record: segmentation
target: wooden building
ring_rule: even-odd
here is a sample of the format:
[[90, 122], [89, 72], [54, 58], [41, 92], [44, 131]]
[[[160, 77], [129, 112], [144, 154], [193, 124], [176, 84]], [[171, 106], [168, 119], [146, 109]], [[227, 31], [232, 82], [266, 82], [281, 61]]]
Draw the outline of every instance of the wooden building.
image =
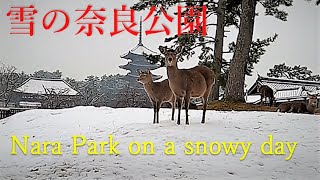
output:
[[246, 99], [247, 103], [259, 104], [260, 102], [260, 94], [258, 91], [259, 87], [263, 85], [270, 87], [273, 90], [275, 98], [275, 103], [278, 104], [282, 102], [298, 100], [306, 100], [307, 98], [307, 93], [314, 94], [318, 94], [318, 106], [319, 108], [320, 92], [320, 82], [318, 81], [295, 80], [291, 79], [283, 79], [277, 78], [263, 77], [259, 76], [255, 83], [252, 86], [247, 92], [246, 95]]
[[64, 108], [71, 107], [75, 106], [75, 100], [79, 97], [79, 93], [71, 87], [68, 83], [61, 79], [50, 79], [34, 78], [30, 78], [24, 82], [21, 86], [14, 90], [14, 94], [12, 99], [12, 103], [14, 103], [16, 107], [27, 108]]

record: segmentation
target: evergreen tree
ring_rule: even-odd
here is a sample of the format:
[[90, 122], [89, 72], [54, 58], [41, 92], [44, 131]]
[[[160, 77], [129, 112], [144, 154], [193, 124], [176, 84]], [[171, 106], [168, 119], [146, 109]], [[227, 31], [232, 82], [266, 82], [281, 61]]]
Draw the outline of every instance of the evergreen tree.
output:
[[46, 71], [42, 70], [38, 70], [40, 71], [37, 71], [32, 74], [31, 73], [31, 77], [37, 78], [52, 79], [61, 79], [62, 75], [62, 72], [58, 70], [57, 70], [53, 72]]
[[103, 96], [103, 91], [102, 93], [100, 82], [100, 78], [96, 76], [87, 76], [87, 78], [79, 83], [79, 89], [81, 96], [82, 94], [83, 101], [83, 105], [92, 106]]
[[313, 75], [311, 70], [310, 70], [305, 66], [297, 65], [293, 67], [288, 66], [284, 63], [278, 65], [276, 65], [275, 64], [273, 69], [269, 69], [269, 73], [267, 73], [268, 78], [269, 77], [282, 78], [292, 79], [303, 80], [316, 81], [320, 81], [320, 75]]
[[127, 87], [127, 82], [122, 79], [123, 77], [124, 76], [118, 74], [116, 75], [109, 75], [111, 76], [103, 75], [101, 78], [96, 76], [87, 76], [87, 78], [86, 79], [82, 81], [78, 81], [74, 79], [70, 78], [67, 77], [65, 80], [69, 85], [80, 93], [82, 98], [80, 102], [78, 102], [78, 105], [82, 105], [103, 106], [115, 106], [118, 99], [117, 95], [125, 88]]
[[[319, 5], [320, 4], [320, 0], [316, 0], [315, 4], [316, 2], [316, 5]], [[312, 0], [306, 0], [309, 1], [314, 1]]]
[[279, 9], [280, 6], [292, 6], [292, 0], [272, 0], [274, 1], [266, 0], [242, 0], [241, 5], [241, 10], [240, 21], [239, 32], [235, 49], [231, 63], [226, 87], [225, 100], [233, 102], [244, 102], [244, 87], [246, 68], [249, 60], [250, 54], [249, 48], [251, 43], [254, 30], [254, 25], [256, 13], [256, 7], [259, 2], [265, 9], [265, 15], [273, 16], [283, 21], [286, 21], [288, 13], [284, 11]]

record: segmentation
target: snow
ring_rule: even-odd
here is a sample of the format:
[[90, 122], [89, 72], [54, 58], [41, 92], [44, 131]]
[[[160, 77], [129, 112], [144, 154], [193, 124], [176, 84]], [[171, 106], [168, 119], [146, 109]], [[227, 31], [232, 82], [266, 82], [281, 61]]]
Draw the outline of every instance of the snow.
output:
[[246, 103], [254, 103], [260, 100], [261, 96], [259, 95], [248, 95], [246, 101]]
[[[0, 179], [148, 179], [320, 179], [320, 137], [319, 133], [320, 119], [318, 115], [296, 114], [284, 114], [276, 112], [229, 112], [207, 111], [207, 121], [204, 125], [200, 123], [202, 112], [194, 109], [189, 112], [191, 124], [178, 126], [170, 120], [171, 109], [160, 109], [160, 124], [152, 125], [153, 110], [147, 109], [126, 108], [122, 109], [86, 107], [77, 107], [72, 109], [52, 110], [43, 110], [39, 109], [26, 111], [0, 121]], [[230, 142], [249, 141], [253, 143], [245, 160], [241, 161], [239, 159], [243, 154], [241, 149], [234, 155], [226, 155], [222, 149], [220, 155], [184, 155], [184, 143], [188, 141], [215, 142]], [[24, 135], [29, 135], [31, 141], [57, 141], [61, 142], [62, 155], [23, 155], [19, 149], [17, 155], [11, 155], [11, 135], [17, 136], [22, 141]], [[83, 135], [89, 140], [99, 142], [108, 140], [109, 133], [113, 135], [114, 140], [120, 143], [117, 147], [121, 155], [87, 155], [87, 147], [78, 147], [79, 155], [72, 155], [72, 135]], [[285, 147], [286, 155], [263, 155], [260, 150], [260, 144], [267, 140], [271, 133], [275, 141], [283, 141], [298, 142], [296, 149], [290, 160], [285, 160], [288, 152]], [[128, 151], [128, 145], [134, 141], [153, 141], [155, 149], [155, 155], [131, 155]], [[164, 155], [164, 143], [170, 141], [175, 143], [176, 155]], [[181, 118], [184, 125], [184, 111]]]

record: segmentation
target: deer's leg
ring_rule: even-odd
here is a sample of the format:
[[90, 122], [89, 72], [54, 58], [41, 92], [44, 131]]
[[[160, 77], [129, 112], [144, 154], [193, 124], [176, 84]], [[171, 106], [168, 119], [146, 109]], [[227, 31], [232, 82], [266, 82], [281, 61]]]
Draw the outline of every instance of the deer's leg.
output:
[[181, 110], [182, 106], [182, 98], [181, 97], [177, 97], [178, 105], [178, 117], [177, 124], [180, 125]]
[[157, 108], [156, 111], [157, 109], [156, 115], [157, 113], [157, 119], [156, 123], [159, 123], [159, 112], [161, 105], [161, 103], [159, 101], [155, 104], [157, 104]]
[[171, 120], [174, 121], [174, 115], [175, 111], [176, 101], [174, 97], [171, 103], [172, 109], [172, 115]]
[[267, 103], [267, 96], [265, 96], [264, 99], [264, 103], [267, 107], [268, 104]]
[[207, 106], [208, 97], [203, 97], [203, 114], [201, 123], [204, 124], [205, 122], [205, 117]]
[[186, 125], [189, 125], [188, 112], [190, 101], [190, 96], [188, 92], [186, 96], [184, 99], [185, 104], [186, 116]]
[[[269, 96], [268, 99], [269, 103], [266, 105], [271, 106], [271, 100]], [[266, 96], [266, 98], [267, 98], [267, 97]], [[266, 100], [266, 102], [267, 102], [267, 101]]]
[[288, 112], [288, 113], [292, 113], [295, 107], [296, 106], [292, 105]]
[[154, 113], [153, 124], [157, 123], [156, 122], [156, 102], [154, 101], [152, 101], [153, 109], [154, 109]]
[[270, 100], [269, 104], [271, 108], [273, 104], [273, 98], [271, 97], [269, 97], [269, 102]]
[[201, 123], [204, 124], [205, 122], [205, 117], [207, 106], [208, 98], [210, 94], [210, 91], [206, 91], [206, 92], [203, 97], [202, 100], [203, 98], [203, 114]]

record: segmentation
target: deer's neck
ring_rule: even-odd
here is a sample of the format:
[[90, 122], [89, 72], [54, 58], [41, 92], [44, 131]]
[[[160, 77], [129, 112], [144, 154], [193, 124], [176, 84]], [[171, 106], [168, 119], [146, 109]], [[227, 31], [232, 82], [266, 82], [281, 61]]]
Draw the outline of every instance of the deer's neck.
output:
[[175, 79], [173, 78], [179, 77], [179, 72], [180, 74], [178, 67], [177, 69], [177, 65], [173, 66], [168, 66], [167, 69], [167, 73], [169, 81], [171, 80], [169, 79]]
[[145, 90], [149, 93], [151, 93], [154, 86], [154, 82], [149, 82], [151, 83], [147, 83], [143, 85]]

